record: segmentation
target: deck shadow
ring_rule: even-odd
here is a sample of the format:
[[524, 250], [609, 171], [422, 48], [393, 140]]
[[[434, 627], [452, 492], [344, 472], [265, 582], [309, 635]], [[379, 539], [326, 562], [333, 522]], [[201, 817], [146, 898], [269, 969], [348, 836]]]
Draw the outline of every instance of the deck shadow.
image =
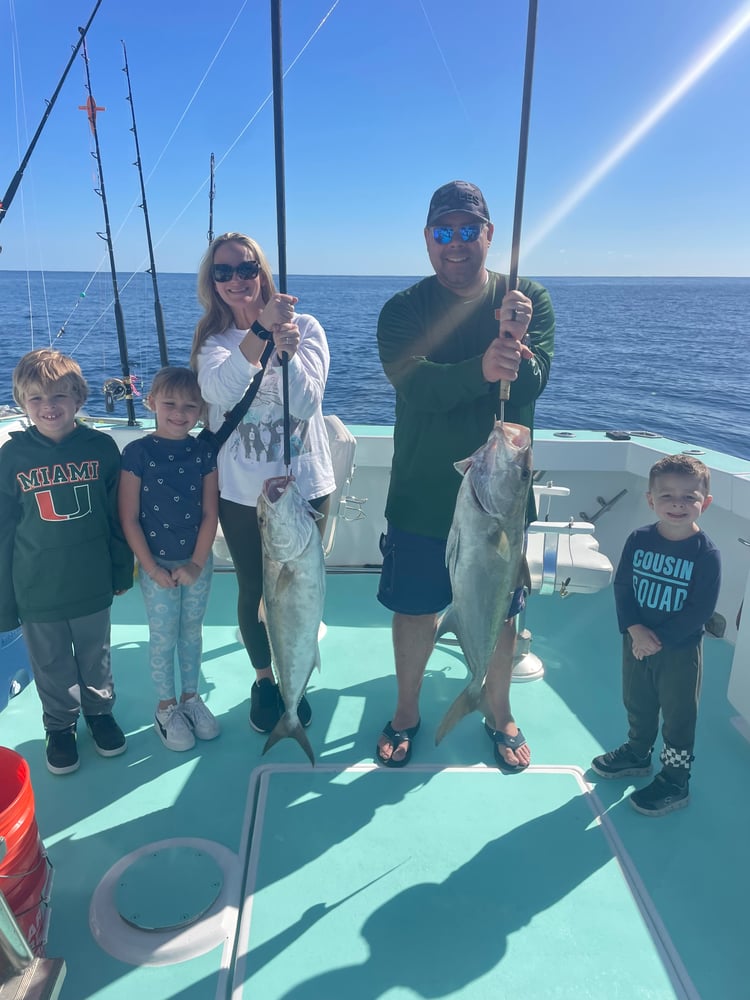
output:
[[[330, 773], [302, 774], [295, 767], [262, 767], [235, 983], [236, 996], [263, 996], [266, 1000], [423, 997], [550, 997], [549, 968], [555, 967], [556, 997], [683, 998], [678, 958], [674, 964], [670, 941], [652, 935], [641, 904], [613, 852], [617, 841], [607, 820], [596, 824], [590, 796], [576, 768], [531, 768], [521, 779], [507, 778], [490, 768], [412, 768], [402, 772], [343, 767], [332, 780]], [[331, 843], [330, 830], [339, 825], [350, 834]]]

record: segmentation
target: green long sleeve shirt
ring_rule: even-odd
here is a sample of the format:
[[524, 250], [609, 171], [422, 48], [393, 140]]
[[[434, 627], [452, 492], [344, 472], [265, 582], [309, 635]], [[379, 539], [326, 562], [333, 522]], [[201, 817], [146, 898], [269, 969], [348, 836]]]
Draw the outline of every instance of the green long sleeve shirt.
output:
[[20, 621], [53, 622], [88, 616], [111, 606], [114, 592], [128, 589], [133, 584], [133, 556], [123, 535], [117, 512], [117, 492], [120, 464], [119, 448], [110, 436], [80, 424], [59, 443], [41, 434], [35, 427], [13, 433], [0, 449], [0, 632], [15, 628]]
[[[471, 455], [487, 438], [499, 413], [499, 383], [488, 383], [482, 375], [482, 356], [500, 329], [495, 314], [507, 289], [505, 276], [488, 271], [488, 281], [478, 297], [464, 300], [441, 285], [434, 275], [391, 297], [380, 313], [377, 335], [380, 356], [385, 372], [396, 391], [393, 464], [385, 514], [389, 522], [405, 531], [436, 538], [447, 539], [461, 478], [453, 463]], [[525, 341], [534, 358], [522, 361], [517, 380], [512, 383], [504, 419], [533, 428], [535, 401], [546, 386], [553, 354], [555, 318], [549, 294], [539, 283], [519, 278], [518, 289], [533, 301], [533, 316]], [[533, 517], [533, 495], [530, 499], [530, 517]]]

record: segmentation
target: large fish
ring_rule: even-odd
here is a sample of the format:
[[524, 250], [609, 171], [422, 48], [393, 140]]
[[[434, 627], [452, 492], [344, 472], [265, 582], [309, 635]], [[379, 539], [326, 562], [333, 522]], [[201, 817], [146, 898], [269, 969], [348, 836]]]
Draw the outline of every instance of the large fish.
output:
[[280, 740], [287, 737], [297, 739], [313, 765], [314, 754], [296, 711], [314, 667], [319, 665], [318, 630], [322, 618], [325, 593], [325, 571], [321, 536], [315, 521], [321, 516], [302, 496], [293, 477], [275, 477], [265, 481], [258, 500], [257, 513], [263, 550], [263, 597], [266, 625], [278, 682], [286, 710], [266, 741], [264, 753]]
[[454, 631], [463, 650], [471, 677], [468, 685], [447, 711], [437, 730], [436, 743], [465, 715], [478, 708], [487, 668], [505, 620], [513, 592], [528, 576], [523, 550], [528, 495], [532, 476], [530, 430], [524, 426], [497, 421], [486, 443], [469, 458], [455, 464], [457, 470], [463, 474], [447, 544], [446, 557], [453, 593], [453, 602], [438, 632]]

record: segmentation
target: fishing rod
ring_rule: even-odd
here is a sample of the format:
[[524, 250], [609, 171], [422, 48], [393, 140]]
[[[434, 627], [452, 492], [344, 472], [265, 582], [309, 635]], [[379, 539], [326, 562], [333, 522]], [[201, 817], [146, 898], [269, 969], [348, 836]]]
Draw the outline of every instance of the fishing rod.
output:
[[[535, 47], [535, 40], [538, 0], [529, 0], [524, 75], [515, 199], [508, 286], [509, 290], [517, 289], [521, 229], [525, 182], [532, 85]], [[504, 420], [504, 403], [509, 399], [511, 385], [507, 380], [500, 380], [500, 423]], [[496, 310], [496, 319], [500, 319], [499, 310]]]
[[[277, 218], [278, 264], [279, 290], [283, 293], [287, 293], [286, 232], [284, 153], [283, 94], [281, 0], [271, 0], [273, 106]], [[281, 356], [282, 378], [284, 461], [288, 475], [290, 474], [291, 460], [289, 397], [288, 368], [288, 354], [284, 351]]]
[[132, 124], [131, 130], [134, 137], [136, 156], [135, 166], [137, 167], [142, 198], [141, 206], [144, 216], [150, 265], [148, 270], [151, 276], [154, 296], [154, 310], [161, 365], [165, 367], [169, 365], [167, 345], [162, 306], [159, 297], [157, 277], [144, 180], [141, 159], [130, 76], [125, 43], [121, 40], [125, 64], [123, 68], [127, 80], [128, 94], [127, 99], [130, 105]]
[[92, 93], [89, 64], [85, 40], [83, 46], [83, 56], [86, 74], [86, 86], [88, 97], [86, 104], [78, 109], [86, 110], [95, 145], [94, 157], [97, 163], [99, 179], [99, 188], [95, 190], [102, 200], [105, 223], [105, 233], [96, 234], [107, 242], [114, 299], [114, 311], [117, 333], [123, 382], [129, 427], [136, 425], [131, 376], [128, 356], [123, 311], [120, 303], [110, 224], [101, 159], [96, 118], [97, 111], [106, 110], [97, 106]]
[[47, 106], [39, 125], [23, 158], [5, 194], [0, 202], [0, 224], [4, 218], [20, 184], [26, 167], [67, 76], [70, 69], [85, 39], [86, 35], [101, 4], [102, 0], [97, 1], [85, 27], [78, 29], [80, 36], [55, 90], [51, 98], [46, 102]]
[[210, 172], [209, 195], [209, 218], [208, 243], [211, 244], [214, 238], [213, 221], [213, 216], [215, 193], [215, 182], [214, 178], [215, 172], [215, 160], [213, 151], [210, 156]]

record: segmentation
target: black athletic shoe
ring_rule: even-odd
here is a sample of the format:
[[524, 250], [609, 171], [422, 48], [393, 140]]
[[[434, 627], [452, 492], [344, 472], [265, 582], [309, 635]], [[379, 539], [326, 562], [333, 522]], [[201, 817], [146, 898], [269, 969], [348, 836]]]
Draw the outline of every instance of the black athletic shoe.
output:
[[616, 749], [594, 758], [591, 763], [591, 767], [599, 776], [609, 779], [630, 776], [643, 776], [651, 773], [651, 752], [642, 758], [638, 758], [632, 751], [628, 743], [626, 743]]
[[86, 723], [94, 741], [96, 750], [101, 756], [110, 757], [121, 754], [126, 750], [127, 742], [123, 732], [110, 713], [99, 715], [89, 715], [85, 716]]
[[264, 678], [253, 683], [251, 690], [251, 704], [249, 722], [252, 728], [258, 733], [269, 733], [273, 730], [281, 715], [281, 701], [277, 687], [270, 679]]
[[70, 773], [78, 769], [79, 765], [75, 727], [60, 731], [46, 731], [46, 761], [48, 770], [52, 773], [60, 775]]
[[[303, 695], [298, 706], [297, 711], [298, 717], [303, 727], [306, 728], [310, 726], [312, 719], [312, 714], [311, 707], [305, 695]], [[279, 691], [280, 714], [286, 711], [284, 702]]]
[[631, 794], [630, 801], [634, 809], [644, 815], [656, 817], [686, 807], [689, 803], [689, 790], [688, 783], [682, 784], [677, 784], [667, 779], [663, 773], [658, 773], [650, 785]]

